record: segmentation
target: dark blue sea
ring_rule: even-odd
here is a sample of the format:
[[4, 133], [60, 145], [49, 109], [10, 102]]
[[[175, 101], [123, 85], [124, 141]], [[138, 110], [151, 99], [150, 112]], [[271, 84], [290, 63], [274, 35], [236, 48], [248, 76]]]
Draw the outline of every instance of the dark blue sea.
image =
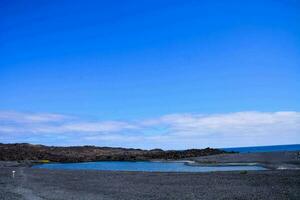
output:
[[260, 152], [268, 152], [285, 151], [300, 151], [300, 144], [294, 144], [290, 145], [282, 145], [264, 146], [260, 146], [244, 147], [226, 148], [222, 148], [223, 150], [228, 151], [233, 151], [243, 153]]

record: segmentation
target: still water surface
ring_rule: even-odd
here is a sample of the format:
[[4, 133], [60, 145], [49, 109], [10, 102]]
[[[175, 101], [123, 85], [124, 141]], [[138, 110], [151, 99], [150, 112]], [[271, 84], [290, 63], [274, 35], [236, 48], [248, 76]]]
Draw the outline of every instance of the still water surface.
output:
[[136, 162], [120, 161], [102, 161], [100, 162], [94, 162], [72, 163], [63, 163], [43, 164], [34, 166], [33, 168], [57, 169], [88, 170], [97, 170], [120, 171], [135, 171], [156, 172], [199, 172], [222, 171], [229, 171], [252, 170], [267, 170], [260, 166], [189, 166], [181, 162], [158, 162], [140, 161]]

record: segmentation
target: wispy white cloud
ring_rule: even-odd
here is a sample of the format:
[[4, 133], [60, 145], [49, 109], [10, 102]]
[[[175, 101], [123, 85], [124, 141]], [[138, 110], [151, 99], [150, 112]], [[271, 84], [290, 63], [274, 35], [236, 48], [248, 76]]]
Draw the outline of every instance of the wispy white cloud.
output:
[[91, 121], [73, 117], [57, 114], [41, 114], [10, 112], [0, 112], [0, 141], [11, 142], [8, 140], [14, 137], [15, 141], [19, 141], [30, 138], [34, 142], [38, 141], [45, 142], [44, 138], [55, 142], [56, 140], [66, 144], [87, 144], [136, 147], [143, 148], [152, 148], [156, 147], [167, 148], [184, 148], [214, 146], [212, 147], [233, 146], [256, 145], [300, 143], [300, 112], [291, 112], [243, 112], [203, 115], [205, 114], [175, 114], [167, 115], [152, 119], [141, 120], [137, 120], [133, 122], [125, 121]]
[[236, 112], [238, 113], [216, 114], [209, 115], [187, 114], [179, 114], [167, 115], [157, 119], [151, 120], [145, 123], [147, 126], [147, 123], [152, 126], [159, 125], [164, 125], [169, 127], [171, 131], [177, 133], [179, 132], [185, 135], [205, 135], [213, 133], [230, 134], [240, 134], [238, 135], [247, 134], [250, 132], [253, 134], [273, 134], [279, 131], [294, 131], [299, 130], [300, 126], [300, 112], [269, 112], [271, 113], [263, 112]]
[[133, 129], [138, 129], [138, 127], [137, 126], [126, 122], [118, 121], [102, 121], [100, 122], [77, 122], [66, 124], [65, 124], [59, 128], [62, 128], [60, 129], [66, 132], [99, 132], [116, 132]]
[[37, 113], [31, 113], [13, 112], [4, 111], [0, 112], [0, 122], [2, 121], [6, 121], [24, 123], [32, 123], [51, 122], [55, 122], [64, 120], [72, 118], [69, 116], [57, 114]]

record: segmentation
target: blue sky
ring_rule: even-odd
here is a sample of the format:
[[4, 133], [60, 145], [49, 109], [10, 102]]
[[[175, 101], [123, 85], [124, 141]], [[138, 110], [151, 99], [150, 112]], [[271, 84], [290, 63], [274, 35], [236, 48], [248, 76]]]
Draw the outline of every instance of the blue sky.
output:
[[[60, 145], [88, 144], [147, 148], [158, 147], [162, 148], [217, 147], [299, 143], [300, 79], [300, 3], [293, 0], [237, 1], [114, 1], [4, 1], [0, 3], [0, 133], [0, 142], [27, 142]], [[239, 130], [242, 126], [246, 131]]]

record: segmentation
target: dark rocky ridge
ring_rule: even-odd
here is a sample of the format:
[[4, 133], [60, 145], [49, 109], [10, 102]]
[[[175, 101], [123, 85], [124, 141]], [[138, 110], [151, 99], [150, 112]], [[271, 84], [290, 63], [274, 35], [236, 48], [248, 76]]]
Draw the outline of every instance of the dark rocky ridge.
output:
[[61, 147], [38, 145], [34, 145], [25, 143], [11, 144], [0, 144], [0, 160], [5, 161], [13, 161], [36, 160], [48, 160], [52, 162], [75, 162], [98, 161], [120, 161], [124, 160], [129, 161], [141, 160], [162, 159], [172, 159], [172, 160], [203, 156], [225, 153], [225, 151], [217, 149], [208, 148], [202, 149], [193, 149], [178, 151], [173, 150], [165, 151], [160, 149], [146, 150], [127, 148], [95, 147], [97, 146], [83, 146]]

